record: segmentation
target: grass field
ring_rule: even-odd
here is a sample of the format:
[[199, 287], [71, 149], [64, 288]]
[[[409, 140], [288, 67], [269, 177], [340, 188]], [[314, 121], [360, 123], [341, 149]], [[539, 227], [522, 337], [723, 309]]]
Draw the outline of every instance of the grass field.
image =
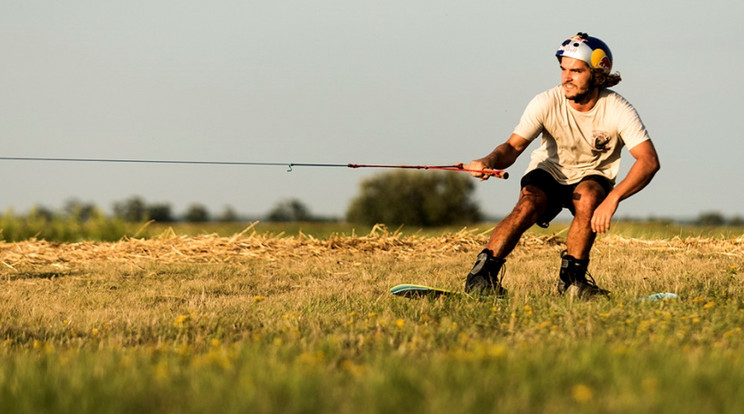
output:
[[[744, 406], [744, 235], [684, 229], [668, 231], [617, 226], [616, 231], [597, 240], [590, 269], [600, 285], [614, 292], [611, 299], [576, 303], [555, 294], [555, 285], [564, 237], [561, 228], [527, 234], [507, 263], [505, 285], [511, 293], [505, 301], [458, 296], [434, 300], [409, 300], [391, 296], [388, 289], [398, 283], [417, 282], [458, 289], [488, 235], [482, 231], [394, 232], [383, 229], [330, 231], [258, 229], [227, 235], [165, 231], [159, 237], [127, 238], [114, 242], [59, 243], [33, 239], [0, 245], [0, 413], [60, 412], [91, 413], [109, 412], [372, 413], [532, 412], [741, 413]], [[662, 301], [639, 300], [657, 292], [674, 292], [680, 297]]]

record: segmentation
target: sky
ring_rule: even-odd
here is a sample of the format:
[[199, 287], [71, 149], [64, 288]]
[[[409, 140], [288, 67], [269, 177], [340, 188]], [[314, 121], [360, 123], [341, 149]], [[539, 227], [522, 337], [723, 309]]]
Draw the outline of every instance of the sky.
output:
[[[637, 0], [572, 3], [550, 1], [330, 0], [212, 1], [0, 0], [0, 156], [299, 163], [450, 164], [478, 159], [508, 138], [531, 97], [558, 84], [560, 73], [554, 52], [563, 40], [581, 30], [608, 43], [623, 81], [613, 89], [635, 105], [660, 155], [661, 170], [645, 190], [622, 202], [615, 217], [650, 217], [693, 218], [710, 210], [729, 216], [744, 216], [741, 121], [744, 107], [744, 57], [742, 51], [744, 3], [736, 1]], [[343, 217], [362, 180], [385, 171], [363, 169], [268, 166], [218, 166], [0, 161], [0, 211], [24, 212], [36, 204], [59, 210], [71, 198], [110, 210], [115, 202], [139, 195], [148, 203], [170, 203], [176, 215], [195, 203], [202, 204], [216, 216], [229, 205], [241, 215], [262, 216], [282, 200], [299, 199], [316, 215]], [[535, 141], [509, 171], [511, 179], [476, 182], [475, 197], [484, 213], [494, 216], [506, 215], [516, 202], [520, 179]], [[621, 178], [633, 160], [625, 150]]]

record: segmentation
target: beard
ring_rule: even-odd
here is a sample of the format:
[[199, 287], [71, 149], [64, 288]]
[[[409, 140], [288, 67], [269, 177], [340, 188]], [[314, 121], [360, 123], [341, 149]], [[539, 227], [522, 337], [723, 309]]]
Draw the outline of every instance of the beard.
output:
[[592, 76], [585, 90], [576, 92], [573, 96], [569, 96], [566, 92], [565, 87], [567, 85], [573, 86], [574, 90], [578, 90], [578, 87], [574, 84], [570, 82], [563, 84], [564, 88], [564, 95], [567, 99], [576, 103], [583, 103], [587, 101], [598, 87], [594, 76]]
[[577, 93], [573, 96], [565, 95], [567, 100], [573, 101], [577, 103], [581, 103], [585, 102], [590, 95], [593, 90], [593, 87], [582, 92]]

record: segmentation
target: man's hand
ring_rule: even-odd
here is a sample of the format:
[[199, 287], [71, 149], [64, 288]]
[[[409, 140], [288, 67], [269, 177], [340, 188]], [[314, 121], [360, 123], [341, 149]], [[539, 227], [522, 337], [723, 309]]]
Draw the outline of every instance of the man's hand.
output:
[[484, 181], [491, 177], [491, 174], [483, 173], [482, 170], [489, 169], [483, 158], [478, 160], [474, 160], [469, 163], [465, 168], [472, 171], [469, 172], [473, 177], [480, 178], [481, 181]]
[[470, 173], [473, 177], [480, 178], [482, 182], [493, 175], [484, 173], [478, 171], [493, 169], [505, 169], [512, 165], [520, 154], [524, 151], [531, 142], [513, 133], [510, 138], [505, 142], [497, 147], [487, 156], [470, 162], [466, 168], [470, 170], [477, 170]]
[[618, 207], [619, 201], [616, 197], [607, 197], [594, 211], [591, 221], [591, 227], [593, 232], [601, 234], [606, 233], [610, 228], [612, 218]]
[[647, 140], [637, 145], [629, 150], [635, 161], [624, 180], [619, 183], [610, 193], [607, 197], [596, 209], [593, 214], [591, 221], [592, 230], [597, 233], [604, 233], [609, 230], [611, 219], [618, 207], [619, 202], [636, 193], [645, 187], [651, 180], [660, 167], [658, 157], [654, 147], [651, 141]]

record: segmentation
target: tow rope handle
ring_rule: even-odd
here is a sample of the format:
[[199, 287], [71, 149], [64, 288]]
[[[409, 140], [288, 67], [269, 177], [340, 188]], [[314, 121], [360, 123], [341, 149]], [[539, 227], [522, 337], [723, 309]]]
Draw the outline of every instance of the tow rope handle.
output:
[[369, 164], [354, 164], [350, 163], [346, 165], [350, 168], [387, 168], [410, 169], [435, 170], [452, 171], [456, 171], [472, 173], [480, 173], [487, 176], [483, 178], [494, 177], [504, 179], [508, 179], [509, 173], [503, 170], [486, 169], [478, 170], [465, 168], [462, 162], [460, 163], [452, 165], [439, 166], [417, 165], [391, 165]]

